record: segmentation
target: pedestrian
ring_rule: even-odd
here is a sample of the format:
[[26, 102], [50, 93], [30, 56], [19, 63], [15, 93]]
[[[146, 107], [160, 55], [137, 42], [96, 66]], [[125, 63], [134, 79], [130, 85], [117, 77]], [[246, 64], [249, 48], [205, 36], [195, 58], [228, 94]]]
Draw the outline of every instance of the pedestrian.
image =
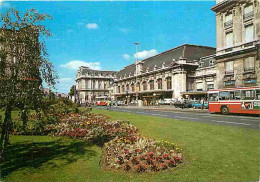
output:
[[201, 110], [205, 109], [204, 108], [204, 101], [205, 103], [204, 98], [202, 98], [201, 101]]
[[182, 96], [180, 103], [181, 103], [181, 107], [183, 110], [184, 106], [184, 98]]
[[111, 107], [111, 101], [109, 99], [107, 102], [107, 109], [108, 111]]

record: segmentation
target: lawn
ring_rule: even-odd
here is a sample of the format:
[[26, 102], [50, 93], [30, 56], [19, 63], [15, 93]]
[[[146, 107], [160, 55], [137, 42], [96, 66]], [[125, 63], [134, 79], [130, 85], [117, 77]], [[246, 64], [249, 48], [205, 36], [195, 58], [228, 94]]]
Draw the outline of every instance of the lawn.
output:
[[259, 181], [259, 131], [257, 130], [238, 128], [234, 127], [195, 122], [184, 121], [155, 117], [109, 111], [94, 110], [95, 113], [104, 113], [114, 119], [128, 120], [139, 129], [141, 133], [148, 137], [163, 140], [167, 140], [176, 143], [183, 148], [184, 154], [184, 163], [172, 172], [168, 172], [148, 174], [117, 173], [112, 171], [105, 171], [101, 169], [99, 163], [102, 150], [95, 145], [91, 146], [84, 142], [64, 138], [45, 136], [11, 136], [11, 144], [7, 150], [7, 161], [1, 165], [1, 176], [4, 177], [4, 181], [102, 181]]

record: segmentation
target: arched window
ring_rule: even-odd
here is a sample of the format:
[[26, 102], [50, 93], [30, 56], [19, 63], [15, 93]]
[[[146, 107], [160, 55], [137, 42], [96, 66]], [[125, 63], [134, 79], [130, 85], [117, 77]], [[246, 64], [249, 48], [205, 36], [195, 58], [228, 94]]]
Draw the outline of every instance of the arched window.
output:
[[158, 89], [162, 89], [162, 79], [160, 77], [157, 81], [158, 87]]
[[143, 89], [144, 91], [147, 90], [147, 82], [145, 81], [143, 81], [142, 86], [143, 84]]
[[132, 92], [135, 92], [135, 86], [133, 82], [131, 85], [131, 88]]
[[171, 77], [167, 77], [166, 79], [167, 85], [167, 89], [172, 89], [172, 81]]
[[122, 93], [126, 92], [125, 91], [125, 86], [123, 84], [122, 89]]
[[150, 88], [150, 90], [154, 90], [154, 80], [150, 80], [149, 82]]
[[120, 93], [120, 86], [118, 86], [117, 92]]
[[129, 84], [127, 84], [126, 87], [126, 91], [129, 91]]

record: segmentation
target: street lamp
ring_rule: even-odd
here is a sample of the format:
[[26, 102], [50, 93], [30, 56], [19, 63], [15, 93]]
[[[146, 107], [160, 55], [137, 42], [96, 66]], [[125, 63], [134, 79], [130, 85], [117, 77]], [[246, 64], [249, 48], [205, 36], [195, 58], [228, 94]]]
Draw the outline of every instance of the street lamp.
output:
[[136, 66], [136, 103], [138, 107], [138, 96], [137, 93], [138, 95], [137, 88], [138, 79], [137, 75], [137, 71], [138, 57], [138, 45], [141, 43], [135, 42], [134, 43], [136, 46], [136, 58], [135, 62]]

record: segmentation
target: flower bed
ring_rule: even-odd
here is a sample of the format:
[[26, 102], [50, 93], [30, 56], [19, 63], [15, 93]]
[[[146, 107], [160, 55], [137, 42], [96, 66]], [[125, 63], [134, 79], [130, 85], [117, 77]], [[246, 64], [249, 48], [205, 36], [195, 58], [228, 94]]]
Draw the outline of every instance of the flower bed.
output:
[[54, 117], [56, 118], [55, 122], [47, 122], [46, 126], [42, 126], [42, 130], [47, 134], [51, 134], [54, 136], [64, 136], [72, 138], [79, 139], [102, 146], [104, 145], [104, 151], [102, 159], [102, 165], [104, 168], [120, 170], [132, 172], [153, 172], [171, 169], [171, 168], [175, 167], [182, 162], [182, 155], [181, 150], [175, 144], [164, 141], [158, 141], [141, 136], [138, 131], [137, 128], [125, 121], [110, 121], [108, 117], [100, 114], [98, 115], [91, 113], [78, 114], [74, 113], [70, 113], [68, 114], [49, 114], [50, 117]]
[[[182, 162], [182, 157], [181, 150], [173, 145], [166, 142], [159, 142], [155, 140], [149, 139], [139, 136], [138, 136], [133, 139], [129, 138], [125, 139], [118, 137], [105, 144], [105, 149], [103, 159], [104, 167], [119, 169], [127, 171], [136, 172], [148, 172], [166, 170], [175, 167]], [[167, 146], [164, 145], [167, 144]]]

